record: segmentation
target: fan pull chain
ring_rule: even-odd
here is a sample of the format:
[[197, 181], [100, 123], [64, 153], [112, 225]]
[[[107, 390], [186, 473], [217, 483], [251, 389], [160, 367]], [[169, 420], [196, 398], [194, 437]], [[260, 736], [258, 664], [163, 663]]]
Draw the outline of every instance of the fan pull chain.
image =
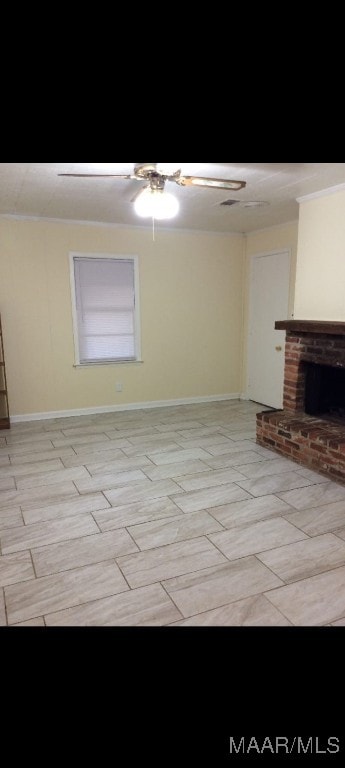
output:
[[152, 220], [152, 228], [153, 242], [155, 242], [155, 219], [153, 215]]

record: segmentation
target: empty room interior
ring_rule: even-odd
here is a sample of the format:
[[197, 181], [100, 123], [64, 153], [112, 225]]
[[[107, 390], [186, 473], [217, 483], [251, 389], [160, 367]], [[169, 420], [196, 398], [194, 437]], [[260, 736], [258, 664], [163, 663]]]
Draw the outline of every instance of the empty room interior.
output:
[[268, 627], [345, 626], [345, 163], [0, 163], [0, 626], [5, 627], [80, 627], [97, 626], [206, 627], [264, 626]]

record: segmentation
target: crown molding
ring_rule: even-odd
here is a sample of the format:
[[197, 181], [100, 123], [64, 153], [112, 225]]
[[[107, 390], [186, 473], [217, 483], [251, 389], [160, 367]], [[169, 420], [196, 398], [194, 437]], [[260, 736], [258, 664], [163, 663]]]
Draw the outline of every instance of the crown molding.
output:
[[297, 202], [300, 203], [327, 196], [334, 194], [341, 191], [345, 191], [345, 183], [341, 183], [341, 184], [327, 188], [326, 189], [296, 198]]

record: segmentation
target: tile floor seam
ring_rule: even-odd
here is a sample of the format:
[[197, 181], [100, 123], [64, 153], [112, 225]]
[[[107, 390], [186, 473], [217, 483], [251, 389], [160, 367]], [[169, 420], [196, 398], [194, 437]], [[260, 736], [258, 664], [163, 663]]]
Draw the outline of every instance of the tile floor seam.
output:
[[[326, 502], [322, 500], [320, 504], [313, 506], [300, 508], [295, 506], [290, 502], [286, 502], [286, 499], [280, 499], [291, 506], [291, 512], [306, 512], [316, 510], [320, 507], [325, 507], [335, 503], [338, 501], [342, 501], [342, 499], [327, 501]], [[311, 488], [309, 487], [324, 485], [324, 483], [314, 483], [299, 489], [291, 489], [292, 491], [297, 490], [305, 490], [305, 488]], [[345, 486], [339, 483], [335, 480], [331, 480], [330, 482], [339, 488], [344, 488]], [[274, 493], [279, 499], [282, 494], [288, 493], [291, 491], [280, 491]]]
[[[105, 509], [109, 509], [112, 508], [111, 505], [111, 504], [108, 499], [107, 499], [103, 490], [98, 492], [101, 493], [104, 498], [105, 502], [107, 503], [107, 507], [103, 508]], [[79, 494], [80, 496], [82, 495], [80, 494]], [[99, 511], [101, 510], [96, 510]]]
[[[122, 594], [125, 592], [129, 592], [133, 591], [133, 589], [130, 585], [126, 577], [126, 576], [116, 561], [116, 557], [114, 558], [111, 559], [111, 560], [116, 566], [120, 571], [122, 576], [126, 583], [129, 589], [127, 590], [123, 590], [119, 593], [115, 593], [118, 594]], [[127, 555], [123, 555], [121, 556], [125, 556]], [[99, 599], [103, 599], [105, 598], [101, 598]], [[137, 553], [132, 553], [135, 554]]]
[[[210, 608], [205, 611], [196, 613], [191, 616], [197, 616], [207, 612], [210, 610], [214, 610], [225, 607], [229, 605], [230, 606], [237, 602], [241, 600], [246, 599], [246, 597], [242, 598], [237, 597], [232, 600], [219, 604], [214, 608]], [[250, 593], [249, 597], [257, 597], [261, 595], [265, 596], [265, 593], [259, 592]], [[187, 616], [183, 616], [183, 619], [186, 620], [190, 619], [192, 617], [189, 615]], [[187, 586], [178, 591], [182, 592], [188, 590]], [[284, 616], [289, 621], [288, 617]], [[283, 612], [279, 609], [280, 613]], [[281, 586], [276, 588], [282, 588]]]
[[[240, 527], [247, 527], [255, 523], [262, 522], [269, 519], [273, 519], [277, 517], [285, 517], [277, 512], [264, 517], [263, 518], [259, 517], [252, 520], [248, 520], [243, 523], [239, 522], [239, 525], [229, 527], [228, 529], [225, 525], [225, 530], [234, 530]], [[218, 507], [212, 507], [210, 508], [206, 508], [205, 512], [206, 511], [214, 517], [214, 515], [211, 510], [213, 509], [217, 512]], [[264, 497], [256, 497], [250, 496], [250, 498], [244, 500], [245, 502], [250, 501], [261, 498], [266, 498]], [[229, 505], [238, 503], [242, 502], [230, 502]], [[224, 506], [223, 504], [218, 506]]]
[[[137, 586], [131, 588], [132, 590], [140, 588], [146, 586], [150, 586], [153, 584], [161, 583], [163, 581], [168, 581], [174, 578], [179, 578], [179, 576], [185, 576], [195, 574], [201, 571], [205, 570], [205, 565], [202, 565], [195, 570], [189, 571], [185, 571], [177, 576], [164, 577], [164, 579], [159, 579]], [[206, 570], [209, 568], [223, 567], [229, 564], [229, 561], [227, 561], [215, 566], [206, 566]], [[156, 550], [147, 550], [143, 551], [139, 550], [139, 552], [133, 553], [131, 554], [135, 555], [151, 553]], [[117, 565], [120, 569], [124, 577], [123, 569], [121, 567], [120, 563], [117, 562], [119, 558], [116, 558], [115, 561]], [[167, 547], [173, 545], [169, 544], [170, 545], [162, 545]], [[118, 557], [126, 557], [128, 556], [122, 555]], [[185, 541], [177, 543], [183, 544]]]
[[[314, 578], [316, 578], [319, 576], [324, 576], [328, 574], [338, 570], [345, 567], [345, 563], [335, 566], [333, 566], [325, 571], [311, 575], [311, 576], [304, 577], [292, 582], [284, 582], [283, 586], [288, 587], [301, 583], [309, 581]], [[267, 591], [262, 594], [267, 594], [268, 591], [273, 592], [277, 591], [277, 590], [282, 588], [282, 586], [277, 586]], [[283, 578], [279, 576], [279, 577], [283, 582]], [[270, 566], [265, 566], [268, 568]], [[278, 574], [273, 574], [276, 575]]]
[[[342, 620], [345, 622], [345, 612], [344, 615], [339, 617], [335, 620], [336, 622]], [[328, 626], [330, 626], [334, 625], [335, 622], [331, 622]]]
[[164, 591], [169, 601], [172, 602], [172, 603], [180, 615], [182, 621], [184, 618], [182, 613], [176, 604], [174, 600], [170, 594], [167, 591], [161, 580], [160, 582], [158, 582]]
[[[132, 535], [129, 529], [130, 528], [136, 526], [124, 526], [124, 528], [130, 537], [133, 542], [134, 545], [138, 548], [140, 552], [142, 551], [140, 547], [135, 540]], [[114, 529], [117, 530], [123, 530], [121, 529]], [[137, 524], [140, 525], [140, 524], [141, 523]], [[169, 517], [168, 520], [170, 519]], [[132, 553], [135, 554], [137, 553]]]
[[[205, 611], [201, 611], [195, 614], [190, 615], [187, 619], [184, 616], [183, 619], [184, 621], [188, 621], [188, 620], [196, 617], [205, 615], [213, 611], [215, 611], [219, 608], [223, 608], [229, 606], [234, 606], [238, 603], [240, 603], [245, 600], [249, 598], [241, 598], [225, 604], [214, 609], [206, 609]], [[281, 610], [280, 610], [274, 606], [275, 610], [284, 618], [291, 624], [290, 620], [283, 614]], [[249, 597], [262, 597], [265, 599], [267, 599], [263, 593], [259, 593], [256, 595], [252, 595]], [[270, 605], [273, 604], [268, 601]]]
[[[284, 618], [289, 622], [289, 626], [293, 627], [294, 626], [291, 621], [280, 609], [275, 606], [274, 607], [282, 616]], [[267, 599], [266, 595], [263, 593], [261, 593], [263, 598], [272, 605], [273, 604], [269, 601]]]
[[[281, 608], [278, 608], [279, 612], [289, 621], [292, 626], [293, 627], [299, 626], [295, 624], [292, 619], [287, 616]], [[264, 592], [263, 595], [270, 603], [275, 609], [276, 607], [272, 601], [270, 600], [268, 595], [267, 592]], [[278, 589], [282, 587], [278, 587], [269, 591], [275, 591], [275, 589]]]
[[[274, 571], [270, 566], [265, 563], [262, 562], [258, 557], [260, 553], [256, 553], [252, 555], [254, 556], [259, 563], [263, 564], [269, 570], [270, 570], [273, 575], [278, 577], [283, 583], [282, 585], [279, 585], [271, 590], [273, 591], [276, 589], [280, 589], [284, 586], [288, 586], [289, 582], [286, 582], [283, 577], [274, 572]], [[264, 591], [262, 594], [265, 595]]]
[[[287, 513], [284, 515], [279, 516], [291, 525], [297, 529], [295, 530], [297, 530], [303, 533], [309, 538], [313, 538], [312, 536], [305, 531], [304, 531], [295, 523], [288, 519], [286, 519], [286, 515], [291, 513]], [[280, 545], [283, 546], [285, 545]]]
[[34, 574], [34, 578], [37, 579], [37, 574], [36, 570], [32, 553], [32, 551], [31, 549], [27, 550], [29, 551], [30, 556], [33, 569]]
[[[315, 538], [314, 537], [319, 535], [322, 533], [333, 533], [336, 531], [342, 530], [344, 528], [345, 518], [343, 523], [335, 528], [329, 528], [327, 527], [326, 529], [317, 531], [313, 533], [311, 532], [309, 533], [301, 527], [296, 524], [297, 523], [292, 523], [291, 520], [286, 520], [289, 522], [296, 527], [299, 528], [311, 538]], [[317, 512], [318, 508], [315, 508], [315, 512]], [[286, 513], [285, 518], [286, 519], [286, 515], [290, 514], [292, 513]], [[294, 513], [297, 510], [293, 510]], [[301, 510], [304, 511], [309, 511], [307, 510]]]
[[[234, 561], [230, 561], [228, 557], [224, 554], [217, 545], [216, 543], [212, 542], [209, 538], [209, 536], [213, 534], [206, 534], [205, 535], [205, 536], [208, 540], [219, 552], [222, 555], [226, 558], [228, 562], [232, 562]], [[235, 560], [237, 562], [245, 557], [246, 557], [249, 555], [245, 555], [241, 557]]]
[[[180, 541], [169, 542], [155, 547], [151, 549], [145, 550], [141, 550], [138, 544], [134, 540], [134, 542], [139, 548], [139, 552], [130, 553], [135, 555], [152, 553], [158, 549], [163, 549], [175, 545], [187, 543], [196, 539], [206, 539], [208, 534], [200, 534], [197, 536], [193, 537], [193, 539], [184, 539]], [[168, 523], [176, 518], [162, 518], [167, 520]], [[218, 550], [218, 548], [211, 542], [209, 542], [214, 548]], [[221, 554], [225, 557], [224, 553], [219, 553]], [[121, 557], [124, 555], [120, 555], [117, 557]], [[115, 530], [121, 530], [120, 528]]]
[[[211, 544], [217, 548], [220, 553], [227, 559], [229, 563], [236, 563], [249, 557], [256, 557], [262, 553], [263, 554], [271, 551], [277, 549], [279, 549], [285, 546], [290, 546], [290, 543], [284, 545], [280, 545], [279, 547], [274, 546], [269, 549], [258, 552], [251, 552], [242, 555], [238, 557], [230, 558], [221, 550], [217, 544], [209, 539], [209, 535], [210, 536], [214, 534], [203, 534], [209, 540]], [[260, 561], [267, 568], [272, 571], [272, 573], [283, 581], [282, 577], [277, 574], [268, 566]], [[238, 527], [234, 527], [236, 528], [226, 529], [225, 533], [228, 530], [234, 531], [238, 530]], [[291, 546], [293, 544], [299, 542], [291, 542]], [[223, 534], [223, 531], [218, 532]], [[305, 539], [301, 539], [303, 540], [298, 541], [305, 541]], [[254, 522], [260, 522], [259, 520]], [[274, 518], [269, 518], [270, 520]]]
[[[309, 580], [318, 576], [324, 576], [335, 571], [345, 567], [345, 561], [337, 565], [333, 565], [326, 570], [320, 572], [314, 573], [310, 576], [306, 576], [290, 581], [284, 581], [284, 579], [273, 571], [274, 575], [278, 576], [284, 582], [284, 586], [288, 587], [294, 585], [305, 582], [309, 581]], [[277, 589], [281, 589], [283, 587], [279, 587], [273, 588], [272, 592]], [[265, 564], [265, 568], [266, 567], [272, 570], [270, 567]]]
[[[43, 619], [47, 627], [46, 619], [49, 619], [49, 615], [63, 613], [71, 608], [81, 608], [85, 606], [94, 605], [103, 601], [111, 597], [116, 597], [122, 595], [126, 595], [134, 592], [138, 589], [145, 589], [145, 587], [139, 587], [134, 589], [129, 588], [129, 590], [113, 595], [98, 598], [95, 600], [90, 600], [89, 602], [85, 603], [79, 605], [61, 609], [57, 611], [52, 611], [43, 615]], [[169, 595], [168, 596], [169, 601], [176, 607]], [[162, 587], [166, 595], [166, 590]], [[156, 583], [161, 586], [163, 586], [158, 582]], [[182, 614], [180, 618], [183, 618]]]
[[25, 525], [25, 520], [23, 512], [22, 507], [20, 504], [19, 507], [21, 517], [23, 524], [23, 528]]
[[[268, 550], [263, 550], [255, 554], [260, 559], [261, 555], [265, 556], [266, 555], [273, 551], [278, 551], [285, 548], [292, 547], [296, 545], [310, 544], [312, 542], [316, 539], [324, 539], [325, 537], [334, 536], [334, 532], [328, 532], [324, 533], [321, 533], [314, 537], [310, 537], [306, 539], [297, 540], [294, 542], [289, 543], [284, 545], [284, 544], [272, 549]], [[290, 580], [285, 580], [287, 585], [293, 583], [297, 582], [299, 580], [305, 580], [314, 576], [318, 575], [322, 573], [326, 573], [331, 570], [334, 570], [345, 565], [345, 553], [344, 555], [344, 561], [338, 565], [331, 564], [328, 568], [316, 571], [315, 573], [312, 573], [308, 576], [304, 576], [299, 579]], [[339, 543], [345, 544], [344, 540], [339, 537], [335, 537]], [[265, 565], [273, 570], [267, 563], [262, 560]], [[280, 574], [279, 578], [284, 579]]]
[[[100, 510], [94, 510], [89, 513], [93, 519], [98, 529], [99, 533], [103, 533], [103, 532], [100, 527], [96, 519], [95, 520], [94, 512], [97, 511], [102, 511]], [[95, 535], [97, 535], [96, 533]]]
[[[327, 532], [328, 533], [332, 533], [339, 541], [343, 541], [344, 543], [344, 539], [340, 536], [339, 536], [338, 532], [342, 530], [343, 530], [344, 526], [342, 526], [334, 530]], [[318, 535], [323, 535], [321, 534], [315, 534]], [[310, 537], [313, 538], [315, 537]]]
[[[181, 539], [179, 538], [172, 541], [157, 544], [152, 547], [148, 547], [142, 548], [138, 542], [135, 542], [141, 552], [151, 552], [158, 548], [171, 545], [169, 544], [175, 544], [192, 541], [193, 539], [203, 537], [208, 537], [208, 533], [195, 532], [193, 535], [187, 535], [186, 538]], [[157, 521], [158, 522], [166, 523], [166, 525], [172, 524], [178, 520], [188, 519], [187, 517], [182, 515], [177, 517], [167, 518], [161, 521]], [[156, 521], [148, 521], [148, 523], [139, 523], [129, 527], [137, 527], [143, 525], [150, 524], [151, 522], [155, 523]], [[189, 513], [192, 514], [199, 514], [199, 512], [203, 512], [205, 510], [201, 510], [196, 513]], [[214, 533], [221, 533], [224, 531], [216, 531]], [[128, 533], [131, 532], [127, 529]], [[210, 541], [211, 545], [213, 543]]]

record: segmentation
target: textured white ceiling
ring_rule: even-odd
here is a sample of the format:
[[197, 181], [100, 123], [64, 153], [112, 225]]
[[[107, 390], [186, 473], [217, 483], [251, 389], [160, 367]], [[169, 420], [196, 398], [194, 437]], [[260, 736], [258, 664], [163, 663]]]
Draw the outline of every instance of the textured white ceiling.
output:
[[[345, 163], [179, 163], [182, 173], [247, 181], [246, 188], [238, 192], [192, 187], [184, 188], [167, 181], [166, 190], [176, 195], [180, 203], [180, 214], [173, 221], [156, 222], [157, 228], [192, 229], [223, 232], [246, 232], [294, 220], [298, 217], [298, 204], [295, 198], [345, 183]], [[96, 172], [132, 173], [135, 163], [0, 163], [0, 214], [70, 220], [99, 222], [135, 226], [151, 226], [151, 222], [137, 218], [131, 199], [143, 184], [137, 181], [107, 178], [64, 178], [57, 175], [63, 172], [89, 173]], [[243, 203], [250, 201], [266, 201], [270, 205], [260, 208], [244, 208]], [[219, 203], [228, 199], [240, 200], [240, 204], [230, 207], [221, 207]]]

